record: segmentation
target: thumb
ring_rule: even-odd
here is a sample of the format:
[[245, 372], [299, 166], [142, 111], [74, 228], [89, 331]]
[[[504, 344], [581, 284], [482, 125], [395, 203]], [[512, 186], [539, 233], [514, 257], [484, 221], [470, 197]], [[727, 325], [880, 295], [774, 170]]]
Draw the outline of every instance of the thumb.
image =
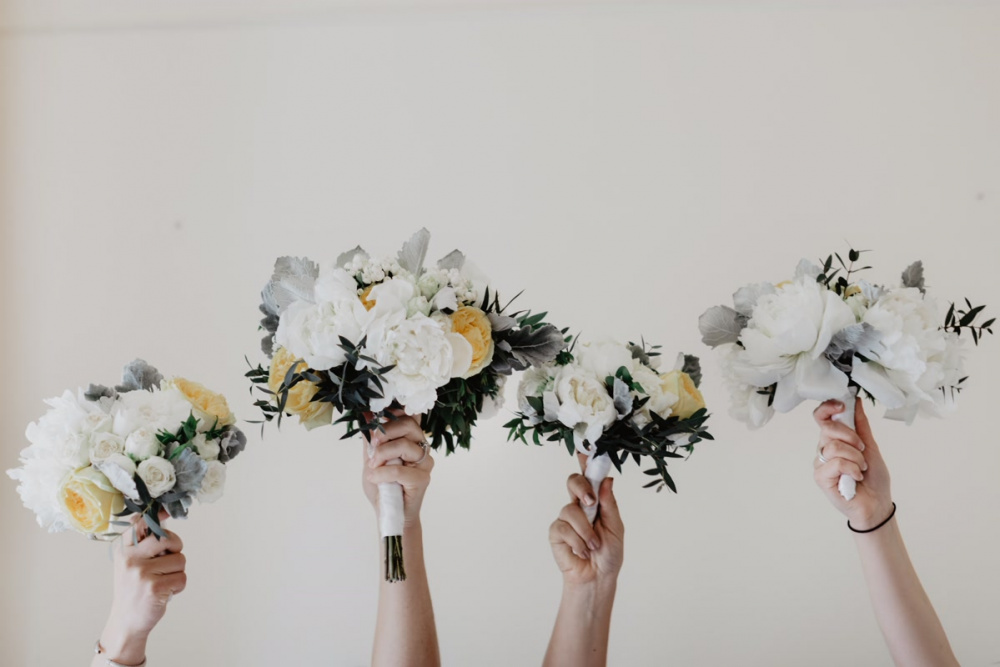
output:
[[616, 535], [621, 536], [624, 530], [624, 526], [617, 501], [614, 495], [613, 490], [614, 478], [608, 477], [602, 481], [599, 490], [599, 519], [604, 526], [611, 532]]
[[581, 473], [586, 472], [586, 467], [589, 461], [589, 457], [585, 454], [578, 452], [576, 455], [579, 462], [581, 469]]

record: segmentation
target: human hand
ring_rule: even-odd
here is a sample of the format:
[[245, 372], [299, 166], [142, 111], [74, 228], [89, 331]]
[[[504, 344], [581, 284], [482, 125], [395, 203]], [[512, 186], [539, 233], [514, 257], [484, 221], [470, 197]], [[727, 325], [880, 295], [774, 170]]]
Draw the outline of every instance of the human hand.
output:
[[419, 514], [423, 499], [430, 481], [430, 474], [435, 462], [426, 447], [426, 439], [418, 419], [398, 412], [395, 419], [384, 424], [383, 431], [375, 430], [370, 433], [371, 441], [364, 443], [363, 452], [364, 465], [362, 482], [366, 495], [378, 514], [378, 484], [397, 482], [403, 487], [404, 509], [404, 519], [407, 526], [419, 523]]
[[[833, 505], [848, 518], [852, 527], [862, 531], [873, 527], [887, 518], [892, 510], [892, 504], [889, 472], [872, 433], [862, 400], [857, 398], [855, 419], [856, 431], [834, 420], [833, 416], [844, 411], [844, 404], [834, 400], [823, 402], [814, 412], [814, 418], [820, 427], [820, 435], [818, 451], [827, 461], [823, 464], [817, 456], [814, 460], [814, 479]], [[850, 476], [858, 482], [856, 497], [849, 501], [844, 499], [837, 488], [841, 474]]]
[[[599, 492], [599, 514], [593, 525], [589, 522], [581, 505], [592, 506], [596, 502], [590, 482], [581, 474], [572, 474], [567, 481], [567, 486], [572, 502], [563, 507], [557, 520], [550, 525], [549, 537], [553, 555], [566, 583], [579, 584], [616, 580], [623, 563], [624, 547], [624, 527], [613, 491], [614, 478], [608, 477], [602, 481]], [[585, 456], [581, 462], [585, 466]]]
[[[185, 589], [187, 581], [185, 572], [186, 558], [182, 551], [183, 543], [175, 533], [165, 529], [166, 538], [156, 539], [138, 516], [134, 518], [135, 534], [131, 528], [113, 543], [114, 575], [114, 595], [110, 614], [100, 638], [101, 657], [125, 664], [140, 664], [145, 657], [145, 649], [148, 636], [163, 617], [171, 598]], [[164, 510], [160, 516], [161, 524], [168, 517]]]

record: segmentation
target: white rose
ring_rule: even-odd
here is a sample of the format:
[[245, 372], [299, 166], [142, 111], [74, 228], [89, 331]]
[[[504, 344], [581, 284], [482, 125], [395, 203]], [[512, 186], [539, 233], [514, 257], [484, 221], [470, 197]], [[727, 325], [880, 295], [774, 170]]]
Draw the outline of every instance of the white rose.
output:
[[[667, 417], [671, 414], [672, 408], [679, 400], [679, 396], [666, 390], [659, 374], [645, 366], [640, 364], [632, 373], [633, 380], [638, 383], [650, 398], [635, 414], [633, 420], [638, 426], [643, 427], [651, 421], [650, 412], [654, 413], [663, 417]], [[637, 396], [642, 396], [633, 392]]]
[[611, 426], [618, 418], [618, 413], [603, 381], [598, 379], [591, 371], [573, 365], [560, 368], [555, 379], [555, 396], [559, 401], [558, 420], [568, 427], [573, 428], [579, 446], [584, 440], [592, 445], [601, 437], [606, 428]]
[[160, 454], [161, 444], [152, 430], [147, 428], [139, 428], [128, 435], [125, 441], [125, 453], [132, 457], [135, 461], [141, 461]]
[[130, 499], [140, 500], [134, 479], [137, 469], [135, 462], [125, 454], [113, 454], [105, 460], [95, 463], [95, 467], [106, 476], [114, 488]]
[[173, 488], [176, 482], [175, 470], [171, 462], [159, 456], [154, 456], [142, 461], [137, 468], [137, 474], [147, 487], [151, 497], [156, 498]]
[[326, 370], [344, 364], [347, 355], [341, 347], [341, 336], [357, 344], [363, 336], [359, 315], [364, 308], [358, 299], [357, 308], [352, 304], [323, 302], [316, 304], [299, 301], [294, 302], [281, 314], [275, 338], [278, 345], [287, 349], [297, 357], [303, 359], [311, 369]]
[[223, 496], [226, 477], [226, 466], [218, 461], [209, 461], [206, 473], [202, 481], [200, 489], [197, 495], [199, 501], [207, 503], [214, 502]]
[[90, 458], [91, 462], [94, 463], [106, 459], [114, 454], [122, 454], [125, 450], [125, 446], [123, 438], [115, 434], [108, 432], [98, 432], [91, 435]]
[[805, 399], [822, 400], [841, 397], [847, 393], [847, 376], [835, 367], [823, 356], [833, 336], [841, 330], [856, 323], [854, 314], [838, 295], [808, 278], [800, 278], [781, 287], [773, 294], [764, 294], [758, 300], [750, 320], [740, 336], [745, 352], [733, 361], [733, 370], [741, 384], [764, 387], [778, 382], [773, 407], [780, 412], [789, 411]]
[[374, 401], [372, 406], [374, 410], [384, 409], [395, 399], [403, 406], [407, 414], [414, 415], [426, 412], [432, 408], [437, 398], [437, 390], [450, 380], [453, 363], [453, 351], [444, 329], [435, 319], [418, 315], [384, 332], [382, 338], [371, 352], [380, 364], [394, 366], [386, 375], [386, 397], [379, 401]]
[[204, 434], [200, 434], [191, 442], [201, 458], [207, 461], [218, 460], [220, 449], [220, 445], [218, 439], [211, 440], [207, 440]]

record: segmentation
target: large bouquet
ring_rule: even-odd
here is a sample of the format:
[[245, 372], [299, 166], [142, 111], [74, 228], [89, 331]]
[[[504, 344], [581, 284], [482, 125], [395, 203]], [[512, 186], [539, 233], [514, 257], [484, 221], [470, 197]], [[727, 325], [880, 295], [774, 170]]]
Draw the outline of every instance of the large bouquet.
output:
[[[563, 332], [543, 322], [544, 314], [506, 313], [495, 292], [457, 249], [431, 267], [423, 267], [431, 234], [422, 229], [405, 244], [396, 257], [376, 259], [359, 247], [322, 266], [307, 259], [283, 257], [276, 261], [273, 277], [262, 292], [264, 351], [271, 359], [270, 367], [252, 369], [247, 375], [267, 397], [257, 402], [267, 421], [294, 414], [309, 429], [332, 423], [335, 410], [341, 415], [335, 422], [347, 424], [345, 437], [378, 429], [400, 409], [409, 415], [423, 415], [422, 426], [435, 450], [443, 445], [448, 453], [470, 446], [472, 427], [483, 413], [496, 413], [506, 377], [513, 372], [551, 361], [565, 345]], [[386, 548], [386, 580], [393, 581], [406, 579], [402, 554], [403, 494], [399, 484], [382, 484], [379, 489], [380, 525]]]
[[165, 379], [156, 369], [139, 359], [125, 366], [122, 383], [113, 388], [94, 384], [47, 400], [50, 410], [27, 428], [26, 435], [31, 444], [21, 452], [21, 467], [6, 472], [19, 483], [18, 490], [25, 506], [36, 513], [39, 524], [52, 532], [72, 529], [96, 539], [112, 539], [124, 532], [111, 527], [128, 527], [130, 523], [116, 518], [138, 513], [158, 539], [165, 536], [157, 517], [163, 508], [174, 518], [185, 518], [192, 501], [213, 502], [222, 495], [226, 477], [226, 464], [246, 447], [246, 436], [234, 425], [235, 419], [224, 397], [184, 378]]
[[[657, 478], [644, 486], [661, 489], [665, 486], [676, 492], [676, 487], [667, 469], [667, 459], [687, 458], [698, 441], [714, 438], [704, 429], [708, 416], [703, 398], [698, 388], [702, 376], [697, 357], [681, 354], [672, 370], [661, 373], [659, 347], [608, 342], [582, 344], [561, 352], [553, 362], [530, 370], [523, 377], [518, 389], [519, 415], [506, 424], [510, 438], [528, 443], [528, 433], [535, 445], [547, 441], [562, 441], [571, 455], [577, 450], [588, 457], [584, 475], [591, 483], [596, 499], [601, 482], [609, 474], [612, 464], [617, 470], [630, 456], [639, 466], [645, 456], [656, 466], [643, 472]], [[584, 509], [592, 523], [596, 519], [597, 503]]]
[[[854, 400], [858, 391], [887, 408], [886, 417], [911, 423], [918, 413], [938, 415], [952, 407], [967, 378], [963, 369], [963, 331], [977, 343], [984, 333], [992, 333], [993, 318], [976, 325], [984, 306], [950, 307], [944, 317], [925, 288], [922, 263], [918, 261], [904, 270], [899, 286], [881, 286], [857, 277], [872, 267], [858, 265], [863, 251], [850, 250], [847, 263], [837, 253], [818, 264], [802, 259], [792, 279], [779, 284], [759, 283], [743, 287], [734, 294], [734, 307], [715, 306], [700, 316], [699, 325], [705, 344], [723, 349], [722, 366], [731, 391], [733, 416], [756, 428], [768, 422], [775, 411], [787, 412], [804, 400], [842, 399], [847, 409], [835, 417], [854, 429]], [[849, 500], [856, 494], [855, 480], [842, 475], [839, 486], [842, 496]]]

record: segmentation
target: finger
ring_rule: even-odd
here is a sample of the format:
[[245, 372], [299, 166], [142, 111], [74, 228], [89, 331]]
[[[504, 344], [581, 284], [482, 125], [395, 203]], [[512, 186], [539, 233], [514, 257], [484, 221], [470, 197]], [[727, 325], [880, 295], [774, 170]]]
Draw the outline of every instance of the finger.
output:
[[154, 558], [149, 561], [150, 571], [156, 574], [166, 575], [184, 571], [186, 566], [186, 556], [181, 553], [172, 553]]
[[396, 459], [401, 459], [405, 462], [414, 463], [421, 460], [424, 456], [425, 451], [422, 446], [406, 438], [401, 438], [384, 443], [378, 446], [369, 462], [369, 466], [374, 468], [383, 465], [388, 461]]
[[577, 557], [589, 559], [590, 555], [586, 545], [584, 541], [576, 531], [567, 523], [561, 520], [556, 520], [550, 527], [549, 536], [550, 544], [555, 545], [565, 544]]
[[602, 483], [599, 490], [600, 498], [600, 505], [598, 521], [615, 535], [620, 536], [624, 535], [624, 525], [616, 498], [613, 491], [614, 478], [608, 476]]
[[876, 455], [880, 455], [880, 451], [871, 429], [871, 425], [864, 408], [864, 403], [860, 397], [856, 399], [855, 424], [857, 433], [865, 445], [872, 448]]
[[165, 537], [157, 539], [155, 535], [151, 535], [137, 544], [132, 550], [135, 557], [140, 558], [152, 558], [164, 552], [171, 553], [180, 553], [183, 547], [183, 542], [179, 536], [171, 531], [165, 530]]
[[820, 444], [830, 441], [842, 441], [850, 444], [860, 451], [864, 451], [865, 446], [859, 434], [848, 426], [838, 422], [828, 421], [821, 426], [820, 435]]
[[185, 572], [179, 572], [160, 576], [153, 584], [153, 594], [166, 602], [174, 595], [181, 593], [186, 588], [187, 576]]
[[368, 471], [367, 478], [372, 484], [393, 483], [398, 483], [408, 490], [425, 489], [430, 480], [430, 472], [420, 467], [400, 466], [382, 466]]
[[559, 516], [560, 520], [570, 525], [591, 550], [597, 550], [600, 546], [600, 541], [589, 520], [583, 510], [578, 503], [574, 502], [563, 507]]
[[589, 457], [583, 453], [577, 452], [577, 458], [581, 469], [581, 473], [585, 472], [587, 465], [589, 461]]
[[571, 499], [579, 502], [585, 506], [593, 506], [597, 500], [594, 495], [590, 481], [580, 474], [573, 474], [568, 479], [567, 486]]
[[401, 438], [406, 438], [416, 442], [422, 442], [425, 438], [424, 433], [417, 421], [413, 417], [405, 416], [396, 418], [388, 423], [382, 425], [380, 429], [373, 430], [371, 433], [371, 441], [377, 447], [384, 443]]
[[820, 404], [814, 411], [813, 415], [816, 422], [822, 425], [826, 422], [831, 420], [833, 416], [844, 411], [844, 406], [842, 402], [835, 400], [829, 400]]
[[828, 461], [836, 458], [840, 458], [848, 460], [854, 463], [863, 471], [867, 471], [868, 465], [863, 454], [855, 447], [848, 443], [834, 440], [826, 443], [820, 448], [819, 453]]
[[837, 487], [841, 475], [846, 475], [854, 479], [858, 482], [862, 482], [864, 477], [862, 472], [856, 463], [841, 458], [831, 460], [817, 468], [814, 474], [817, 481], [825, 488], [832, 489]]

